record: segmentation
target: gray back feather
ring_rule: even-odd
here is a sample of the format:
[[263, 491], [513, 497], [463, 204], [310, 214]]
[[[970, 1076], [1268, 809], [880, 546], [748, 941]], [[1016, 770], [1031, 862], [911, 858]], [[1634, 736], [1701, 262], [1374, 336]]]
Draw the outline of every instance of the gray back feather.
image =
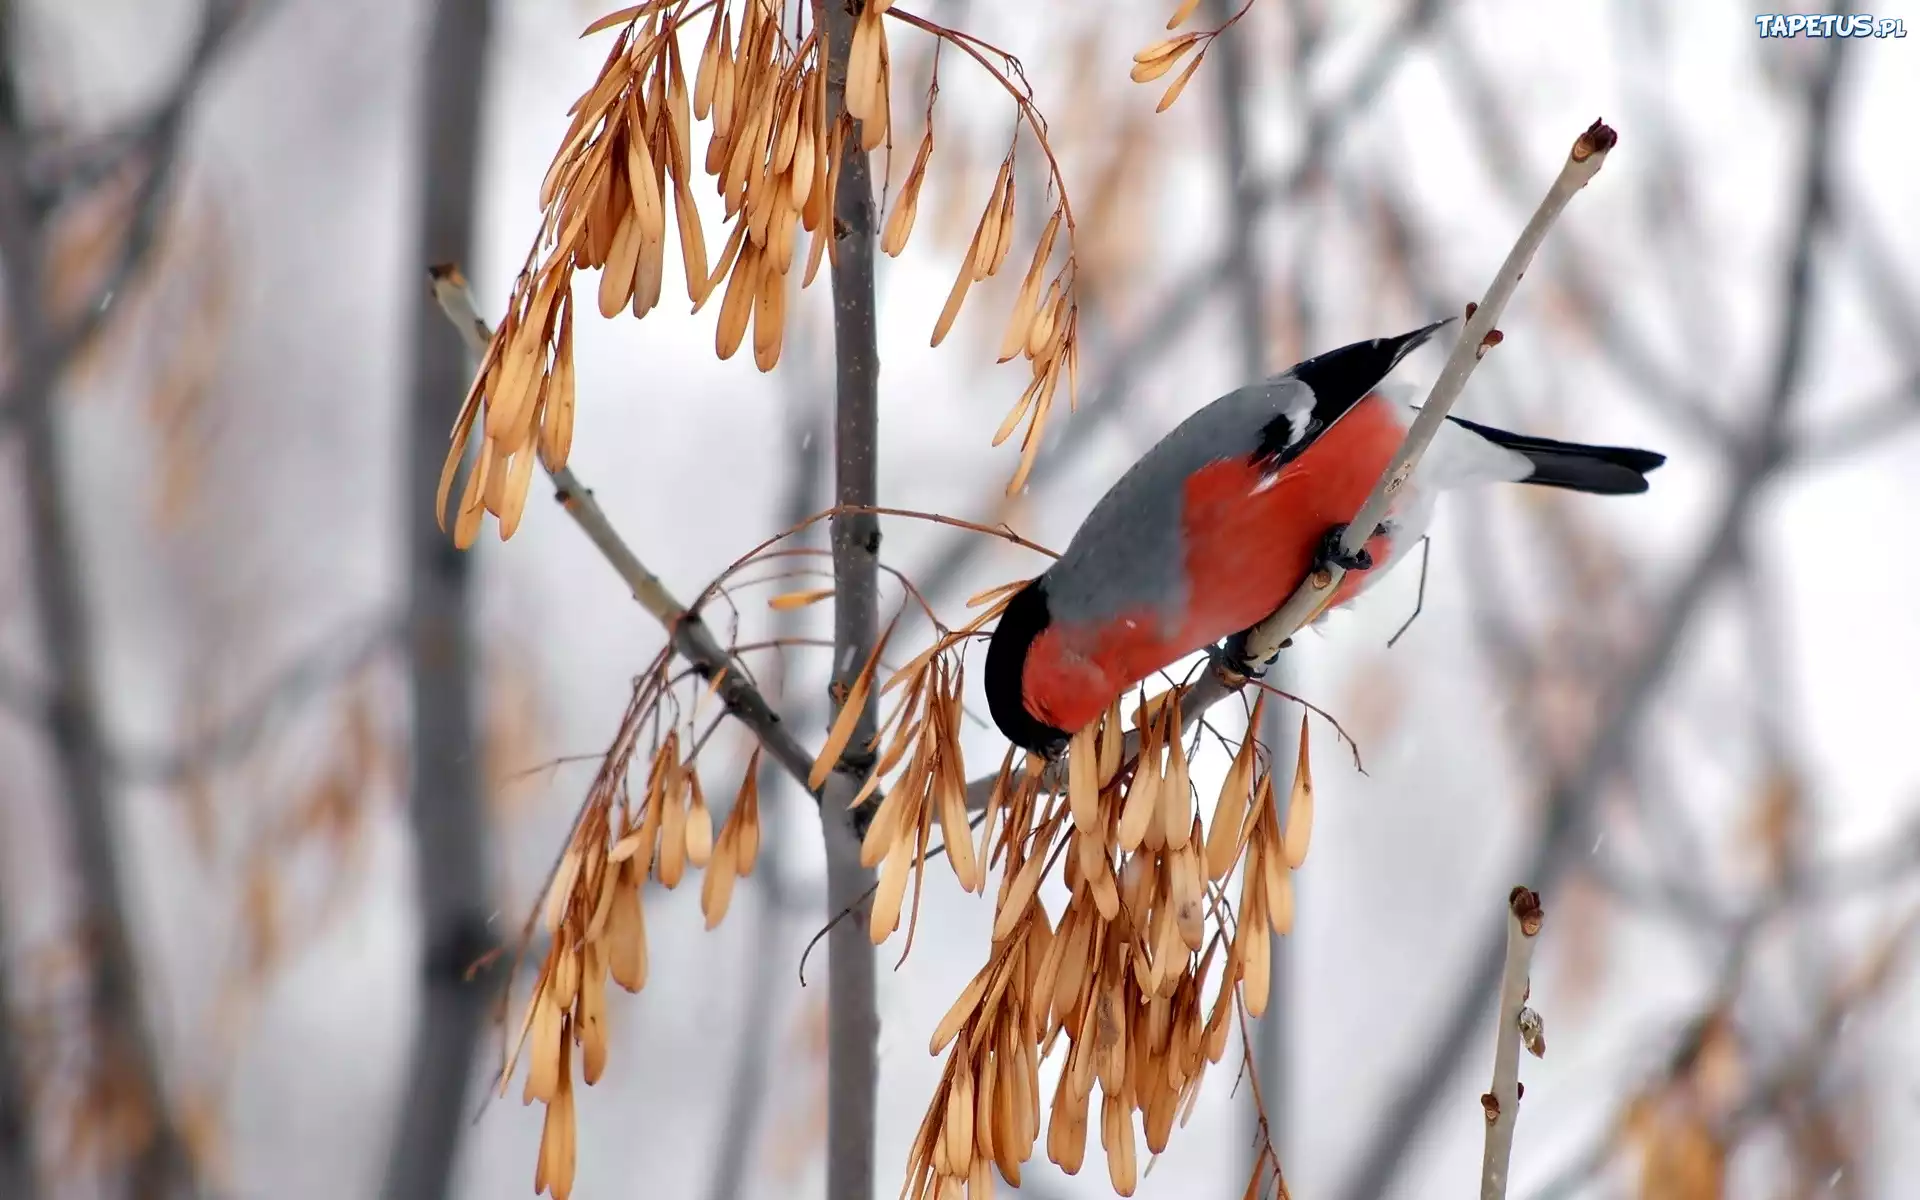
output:
[[1314, 405], [1312, 391], [1291, 376], [1278, 376], [1224, 395], [1191, 415], [1140, 458], [1095, 505], [1061, 557], [1044, 575], [1052, 619], [1065, 624], [1100, 624], [1142, 604], [1151, 605], [1161, 614], [1164, 633], [1178, 626], [1187, 603], [1183, 528], [1184, 484], [1193, 473], [1213, 462], [1252, 455], [1260, 446], [1264, 430], [1277, 419], [1286, 419], [1295, 431], [1303, 430]]

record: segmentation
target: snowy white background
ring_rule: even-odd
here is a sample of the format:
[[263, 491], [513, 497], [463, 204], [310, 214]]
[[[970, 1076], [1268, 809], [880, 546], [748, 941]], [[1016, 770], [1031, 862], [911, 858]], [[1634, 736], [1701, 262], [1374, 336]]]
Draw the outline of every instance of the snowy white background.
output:
[[[189, 202], [211, 207], [234, 267], [234, 306], [213, 402], [220, 415], [196, 545], [235, 549], [188, 556], [141, 521], [153, 456], [127, 385], [75, 407], [89, 567], [115, 733], [143, 745], [173, 736], [186, 657], [182, 605], [255, 614], [230, 634], [234, 691], [400, 593], [399, 442], [408, 320], [422, 265], [409, 260], [421, 3], [283, 0], [234, 53], [198, 110]], [[1331, 154], [1336, 173], [1388, 181], [1415, 223], [1424, 267], [1452, 304], [1478, 295], [1574, 133], [1604, 115], [1623, 142], [1560, 227], [1622, 319], [1713, 412], [1744, 422], [1767, 386], [1800, 136], [1793, 88], [1811, 45], [1757, 41], [1747, 5], [1478, 0], [1448, 5]], [[1455, 509], [1441, 514], [1423, 615], [1391, 656], [1383, 644], [1412, 606], [1411, 568], [1293, 654], [1301, 687], [1362, 731], [1369, 775], [1317, 738], [1318, 820], [1281, 999], [1294, 1051], [1284, 1161], [1296, 1197], [1333, 1195], [1397, 1083], [1420, 1058], [1464, 956], [1487, 933], [1532, 836], [1538, 781], [1515, 749], [1471, 628]], [[1776, 615], [1790, 752], [1811, 783], [1813, 857], [1843, 857], [1892, 836], [1920, 803], [1912, 730], [1920, 704], [1920, 559], [1911, 532], [1920, 421], [1843, 461], [1788, 471], [1766, 492], [1750, 536]], [[711, 313], [686, 315], [670, 301], [643, 322], [587, 320], [578, 343], [581, 406], [573, 464], [654, 571], [684, 596], [777, 526], [794, 429], [784, 411], [817, 392], [826, 342], [824, 279], [804, 297], [780, 376], [713, 359]], [[609, 1077], [581, 1097], [580, 1197], [701, 1195], [718, 1153], [751, 1155], [755, 1195], [818, 1195], [819, 985], [802, 992], [791, 968], [818, 917], [786, 913], [767, 1123], [759, 1146], [716, 1145], [761, 906], [752, 888], [711, 936], [687, 888], [649, 906], [654, 972], [642, 996], [618, 998]], [[345, 909], [293, 953], [246, 1029], [224, 1107], [235, 1196], [295, 1199], [375, 1195], [413, 1017], [409, 829], [392, 803], [379, 808]], [[1683, 927], [1591, 896], [1598, 919], [1549, 928], [1533, 977], [1553, 1053], [1524, 1065], [1515, 1195], [1584, 1149], [1713, 985], [1713, 965]], [[1709, 447], [1551, 319], [1530, 277], [1460, 411], [1581, 440], [1652, 446], [1672, 456], [1645, 498], [1554, 500], [1609, 537], [1639, 593], [1661, 597], [1701, 543], [1726, 471]], [[882, 276], [882, 501], [986, 519], [1015, 452], [987, 444], [1024, 373], [985, 365], [1005, 299], [977, 296], [946, 347], [926, 347], [959, 247], [924, 232]], [[602, 747], [660, 634], [539, 488], [514, 541], [483, 540], [483, 639], [531, 660], [544, 718], [528, 762]], [[487, 103], [480, 258], [469, 267], [484, 312], [497, 313], [537, 224], [535, 192], [574, 98], [596, 71], [604, 45], [574, 37], [597, 12], [573, 0], [501, 0]], [[207, 977], [234, 901], [231, 875], [193, 866], [179, 809], [163, 792], [124, 797], [137, 920], [169, 1064], [188, 1074], [213, 1048]], [[1920, 103], [1920, 38], [1856, 46], [1839, 104], [1840, 210], [1867, 214], [1883, 267], [1920, 299], [1920, 190], [1911, 125]], [[983, 952], [991, 909], [936, 872], [911, 959], [884, 977], [878, 1180], [893, 1187], [938, 1070], [925, 1038]], [[1752, 798], [1751, 757], [1716, 746], [1746, 651], [1720, 600], [1709, 603], [1644, 726], [1673, 775], [1666, 789], [1715, 846], [1734, 844]], [[1114, 334], [1220, 245], [1226, 223], [1210, 65], [1156, 130], [1138, 176], [1141, 252]], [[1237, 382], [1223, 302], [1138, 380], [1128, 412], [1061, 473], [1042, 466], [1018, 521], [1029, 536], [1059, 547], [1106, 483], [1181, 416]], [[97, 118], [122, 110], [170, 75], [192, 17], [173, 0], [76, 0], [31, 7], [39, 78]], [[1274, 285], [1316, 297], [1316, 349], [1408, 327], [1436, 315], [1381, 296], [1363, 222], [1328, 192], [1262, 227]], [[1169, 4], [1021, 5], [979, 0], [951, 19], [1022, 54], [1048, 112], [1072, 89], [1070, 43], [1096, 24], [1105, 32], [1093, 86], [1114, 111], [1151, 110], [1159, 89], [1126, 82], [1130, 51], [1158, 37]], [[1897, 355], [1862, 297], [1843, 224], [1826, 259], [1797, 426], [1820, 427], [1893, 391], [1920, 366], [1916, 342]], [[1902, 982], [1865, 1031], [1864, 1196], [1911, 1196], [1920, 1185], [1920, 1053], [1913, 989]], [[1245, 1099], [1218, 1068], [1192, 1122], [1140, 1186], [1140, 1196], [1237, 1196], [1245, 1178]], [[1459, 1197], [1477, 1177], [1492, 1012], [1400, 1177], [1398, 1197]], [[61, 895], [34, 767], [7, 784], [0, 857], [16, 946], [57, 928]], [[566, 765], [520, 797], [498, 836], [505, 924], [516, 924], [592, 768]], [[1255, 42], [1256, 173], [1276, 175], [1300, 152], [1299, 83], [1284, 76], [1288, 3], [1264, 0], [1238, 33]], [[469, 1130], [462, 1193], [475, 1198], [528, 1196], [540, 1120], [514, 1089]], [[1524, 188], [1502, 190], [1432, 44], [1457, 37], [1490, 69]], [[1683, 163], [1698, 302], [1676, 312], [1648, 183], [1663, 153]], [[1400, 7], [1362, 0], [1330, 6], [1311, 95], [1337, 93]], [[942, 119], [989, 151], [1009, 108], [943, 59]], [[1507, 545], [1501, 555], [1530, 618], [1554, 603], [1550, 559]], [[1096, 1145], [1080, 1178], [1064, 1180], [1036, 1153], [1030, 1190], [1053, 1196], [1110, 1194]], [[1899, 903], [1886, 895], [1826, 927], [1836, 955], [1856, 950]], [[782, 855], [801, 890], [821, 870], [809, 817], [792, 810]], [[901, 521], [887, 525], [888, 560], [911, 570], [945, 539]], [[995, 550], [944, 604], [1038, 564]], [[1731, 1195], [1773, 1195], [1765, 1150], [1748, 1155]], [[1102, 148], [1066, 144], [1069, 188]], [[900, 141], [917, 136], [919, 101], [895, 100]], [[1599, 971], [1588, 992], [1563, 1004], [1555, 991], [1582, 969]], [[1699, 868], [1708, 883], [1745, 870], [1733, 851]], [[1424, 388], [1440, 358], [1426, 350], [1405, 371]], [[973, 762], [998, 760], [998, 737], [975, 731]], [[1629, 26], [1663, 24], [1664, 61]], [[15, 615], [6, 643], [29, 654], [32, 626]], [[33, 761], [13, 733], [0, 755]]]

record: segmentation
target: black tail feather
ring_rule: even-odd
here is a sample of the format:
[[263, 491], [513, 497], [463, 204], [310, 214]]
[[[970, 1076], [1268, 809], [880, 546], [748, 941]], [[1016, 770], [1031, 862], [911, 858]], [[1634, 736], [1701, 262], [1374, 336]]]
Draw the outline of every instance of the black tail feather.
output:
[[1642, 449], [1582, 444], [1516, 434], [1456, 417], [1447, 418], [1504, 448], [1519, 452], [1533, 464], [1533, 473], [1521, 482], [1594, 494], [1618, 495], [1643, 493], [1649, 489], [1646, 474], [1664, 464], [1666, 456]]

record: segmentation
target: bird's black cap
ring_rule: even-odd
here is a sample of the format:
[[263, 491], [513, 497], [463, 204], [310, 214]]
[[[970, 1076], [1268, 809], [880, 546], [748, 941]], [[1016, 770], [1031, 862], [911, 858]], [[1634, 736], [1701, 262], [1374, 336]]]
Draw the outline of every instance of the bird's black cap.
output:
[[1069, 734], [1035, 718], [1025, 707], [1023, 689], [1024, 668], [1033, 642], [1049, 625], [1051, 618], [1042, 576], [1030, 582], [1014, 595], [1002, 614], [991, 637], [985, 667], [984, 683], [991, 715], [998, 729], [1017, 747], [1048, 757], [1058, 756], [1070, 739]]

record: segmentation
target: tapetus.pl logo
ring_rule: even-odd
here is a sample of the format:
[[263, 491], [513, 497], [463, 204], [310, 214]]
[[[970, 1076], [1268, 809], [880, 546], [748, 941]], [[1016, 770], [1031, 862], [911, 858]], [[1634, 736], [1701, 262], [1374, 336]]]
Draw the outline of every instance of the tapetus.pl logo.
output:
[[1904, 38], [1906, 34], [1904, 17], [1876, 17], [1865, 14], [1757, 14], [1755, 18], [1760, 37], [1847, 37]]

